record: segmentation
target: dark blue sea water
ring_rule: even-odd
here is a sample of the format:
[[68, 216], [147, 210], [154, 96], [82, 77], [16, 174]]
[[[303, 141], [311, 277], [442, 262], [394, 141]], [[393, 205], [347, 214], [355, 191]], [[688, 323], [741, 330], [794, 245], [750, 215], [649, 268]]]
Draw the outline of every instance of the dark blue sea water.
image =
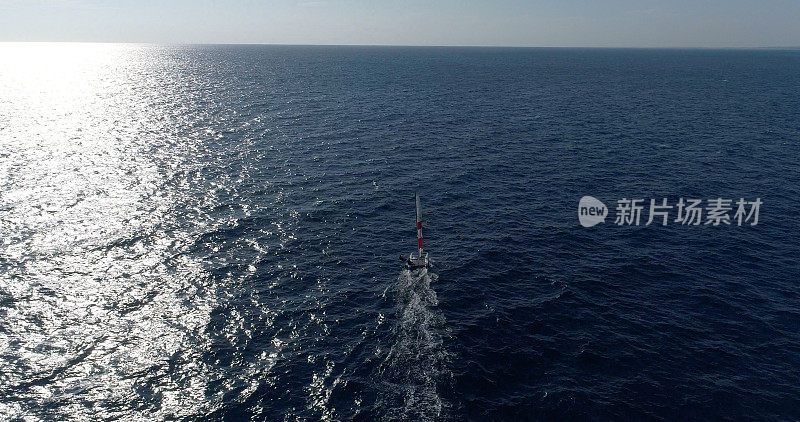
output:
[[[242, 420], [796, 420], [800, 418], [800, 214], [800, 51], [228, 46], [49, 45], [5, 44], [0, 57], [0, 413], [3, 419]], [[611, 218], [592, 228], [580, 227], [576, 206], [583, 195], [595, 196], [613, 209], [620, 198], [762, 199], [758, 225], [644, 226], [616, 226]], [[414, 191], [422, 195], [426, 248], [435, 264], [425, 275], [405, 272], [396, 256], [414, 250]]]

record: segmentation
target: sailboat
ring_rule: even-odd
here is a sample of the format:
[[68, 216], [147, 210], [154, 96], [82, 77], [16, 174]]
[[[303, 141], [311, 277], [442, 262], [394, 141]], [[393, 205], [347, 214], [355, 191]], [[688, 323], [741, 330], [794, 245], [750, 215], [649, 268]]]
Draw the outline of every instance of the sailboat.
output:
[[418, 249], [416, 252], [412, 252], [407, 259], [401, 255], [401, 260], [405, 261], [405, 267], [411, 270], [426, 268], [429, 266], [428, 254], [423, 251], [422, 220], [420, 201], [419, 194], [415, 192], [416, 218], [417, 239]]

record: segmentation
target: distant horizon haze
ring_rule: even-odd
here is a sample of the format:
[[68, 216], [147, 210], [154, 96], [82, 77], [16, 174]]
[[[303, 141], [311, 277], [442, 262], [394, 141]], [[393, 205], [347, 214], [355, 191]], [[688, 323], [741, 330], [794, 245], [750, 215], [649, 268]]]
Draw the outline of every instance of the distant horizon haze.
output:
[[461, 48], [516, 49], [571, 49], [646, 50], [796, 50], [800, 49], [800, 45], [772, 46], [688, 46], [605, 46], [577, 45], [573, 46], [551, 45], [467, 45], [453, 44], [449, 45], [431, 44], [360, 44], [355, 43], [349, 44], [335, 44], [313, 43], [299, 44], [260, 42], [151, 42], [129, 41], [0, 41], [1, 44], [89, 44], [175, 46], [264, 46], [287, 47], [361, 47], [424, 48]]
[[531, 2], [504, 0], [496, 2], [447, 0], [433, 4], [416, 0], [403, 3], [384, 1], [297, 1], [281, 0], [263, 4], [250, 0], [219, 1], [215, 0], [158, 2], [151, 0], [135, 2], [131, 0], [0, 0], [0, 42], [91, 42], [177, 44], [235, 44], [522, 47], [645, 48], [800, 48], [800, 2], [779, 0], [761, 2], [708, 0], [691, 2], [682, 0], [672, 2], [617, 0], [600, 2], [543, 0]]

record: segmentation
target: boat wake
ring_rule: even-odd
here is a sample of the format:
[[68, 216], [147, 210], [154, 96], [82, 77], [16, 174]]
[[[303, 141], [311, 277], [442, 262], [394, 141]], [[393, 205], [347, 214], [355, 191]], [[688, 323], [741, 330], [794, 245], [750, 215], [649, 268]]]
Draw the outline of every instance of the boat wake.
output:
[[431, 287], [431, 283], [437, 281], [437, 275], [425, 268], [417, 270], [404, 269], [398, 277], [396, 285], [388, 293], [395, 298], [395, 325], [393, 329], [394, 342], [380, 366], [380, 378], [384, 380], [382, 406], [385, 420], [434, 420], [439, 418], [448, 407], [439, 394], [440, 386], [447, 375], [448, 354], [443, 346], [444, 318], [437, 308], [438, 300], [435, 292]]

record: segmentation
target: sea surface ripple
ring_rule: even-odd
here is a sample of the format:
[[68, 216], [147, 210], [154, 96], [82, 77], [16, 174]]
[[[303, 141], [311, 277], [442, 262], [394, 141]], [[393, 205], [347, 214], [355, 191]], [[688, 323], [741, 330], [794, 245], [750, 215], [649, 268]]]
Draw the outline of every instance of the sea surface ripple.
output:
[[[784, 50], [669, 50], [116, 45], [112, 44], [0, 44], [0, 419], [9, 420], [540, 420], [800, 419], [800, 217], [800, 52]], [[577, 201], [590, 194], [613, 206], [619, 198], [762, 198], [759, 226], [613, 226], [612, 220], [588, 230], [577, 223]], [[403, 271], [397, 256], [414, 248], [413, 192], [422, 193], [427, 248], [436, 264], [423, 273]]]

